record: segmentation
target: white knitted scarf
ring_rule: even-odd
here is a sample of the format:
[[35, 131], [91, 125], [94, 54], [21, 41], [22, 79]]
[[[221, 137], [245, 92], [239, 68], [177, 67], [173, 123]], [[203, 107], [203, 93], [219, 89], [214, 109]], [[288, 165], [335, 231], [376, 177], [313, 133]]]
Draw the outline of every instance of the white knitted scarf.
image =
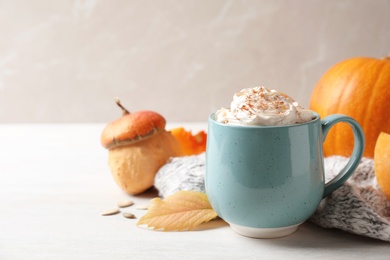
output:
[[[386, 241], [390, 241], [390, 202], [379, 189], [376, 181], [374, 169], [374, 164], [373, 159], [363, 158], [355, 172], [347, 181], [347, 182], [322, 201], [315, 213], [311, 216], [310, 221], [324, 228], [337, 228], [355, 234], [378, 239]], [[155, 186], [158, 190], [161, 197], [166, 197], [180, 190], [190, 190], [204, 192], [205, 153], [196, 156], [192, 156], [173, 158], [164, 166], [158, 172], [155, 179]], [[325, 158], [325, 176], [326, 180], [332, 179], [344, 166], [347, 162], [348, 158], [337, 156], [334, 156]]]

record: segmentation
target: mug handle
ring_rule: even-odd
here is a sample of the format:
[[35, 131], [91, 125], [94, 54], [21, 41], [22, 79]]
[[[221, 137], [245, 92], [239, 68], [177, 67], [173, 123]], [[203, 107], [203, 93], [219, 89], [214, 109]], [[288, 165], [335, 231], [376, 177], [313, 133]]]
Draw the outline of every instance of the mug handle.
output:
[[352, 154], [349, 161], [345, 166], [332, 180], [325, 184], [323, 198], [327, 197], [329, 195], [336, 189], [344, 183], [352, 174], [356, 169], [359, 164], [361, 159], [363, 155], [365, 142], [364, 134], [362, 129], [356, 120], [348, 116], [340, 114], [334, 114], [328, 116], [321, 120], [323, 136], [323, 143], [331, 127], [340, 122], [344, 122], [350, 125], [352, 128], [354, 136], [354, 146]]

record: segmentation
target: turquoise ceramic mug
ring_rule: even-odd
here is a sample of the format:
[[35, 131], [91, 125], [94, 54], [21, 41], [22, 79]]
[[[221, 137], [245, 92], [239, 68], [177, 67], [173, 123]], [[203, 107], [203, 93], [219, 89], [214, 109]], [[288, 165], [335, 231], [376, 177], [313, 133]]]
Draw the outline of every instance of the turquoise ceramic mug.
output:
[[[301, 124], [281, 126], [249, 126], [229, 125], [217, 122], [213, 114], [209, 117], [206, 156], [206, 171], [205, 182], [206, 192], [212, 206], [221, 218], [228, 222], [233, 230], [242, 235], [259, 238], [270, 238], [288, 235], [297, 230], [298, 226], [310, 217], [315, 211], [321, 200], [345, 182], [358, 166], [364, 150], [364, 134], [358, 123], [352, 118], [342, 115], [332, 115], [321, 120], [317, 114], [314, 120]], [[338, 122], [345, 122], [352, 127], [354, 134], [354, 149], [349, 161], [342, 171], [332, 180], [326, 184], [324, 179], [323, 152], [322, 145], [330, 128]]]

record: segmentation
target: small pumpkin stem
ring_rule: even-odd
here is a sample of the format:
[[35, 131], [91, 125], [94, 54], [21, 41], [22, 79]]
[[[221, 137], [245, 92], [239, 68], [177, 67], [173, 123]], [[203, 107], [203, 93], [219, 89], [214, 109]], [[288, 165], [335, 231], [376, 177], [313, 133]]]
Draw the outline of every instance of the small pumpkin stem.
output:
[[130, 112], [125, 108], [124, 108], [120, 102], [119, 98], [116, 97], [115, 100], [116, 104], [122, 109], [123, 113], [123, 115], [130, 114]]

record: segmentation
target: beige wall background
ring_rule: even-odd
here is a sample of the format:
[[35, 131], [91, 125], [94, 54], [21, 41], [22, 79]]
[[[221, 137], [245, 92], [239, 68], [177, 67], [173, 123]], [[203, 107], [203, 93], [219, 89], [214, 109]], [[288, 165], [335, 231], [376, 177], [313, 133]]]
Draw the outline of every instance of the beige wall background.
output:
[[233, 93], [245, 87], [260, 85], [281, 90], [289, 94], [308, 107], [311, 91], [322, 74], [336, 62], [355, 56], [382, 57], [390, 53], [390, 0], [384, 0], [155, 0], [10, 0], [0, 1], [0, 123], [95, 122], [108, 122], [121, 115], [113, 99], [118, 96], [130, 111], [145, 109], [159, 111], [169, 122], [190, 121], [206, 121], [208, 114], [222, 106], [228, 106]]

